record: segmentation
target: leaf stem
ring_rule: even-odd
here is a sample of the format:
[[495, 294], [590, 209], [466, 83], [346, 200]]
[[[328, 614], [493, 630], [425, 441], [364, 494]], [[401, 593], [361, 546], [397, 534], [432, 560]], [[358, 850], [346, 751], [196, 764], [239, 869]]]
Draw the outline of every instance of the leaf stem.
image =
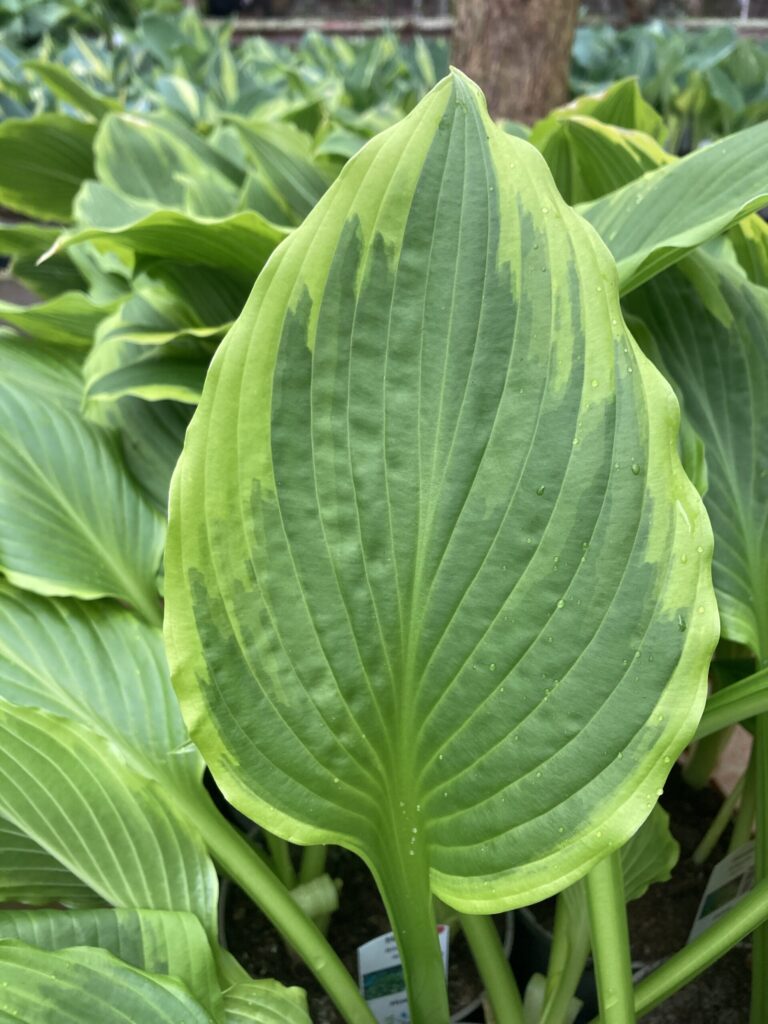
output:
[[493, 917], [487, 916], [460, 914], [460, 921], [491, 1006], [495, 1024], [524, 1024], [523, 1003], [510, 964], [506, 956]]
[[602, 1024], [634, 1024], [635, 1019], [628, 930], [620, 853], [614, 852], [595, 865], [586, 877], [588, 903], [598, 994]]
[[698, 790], [702, 789], [708, 784], [722, 753], [730, 738], [733, 726], [727, 726], [717, 731], [711, 733], [697, 742], [691, 755], [684, 767], [682, 773], [684, 781], [692, 788]]
[[302, 853], [299, 871], [299, 881], [302, 883], [310, 882], [321, 875], [325, 872], [327, 856], [327, 847], [324, 845], [307, 846]]
[[424, 838], [417, 833], [418, 826], [404, 827], [416, 818], [406, 820], [404, 815], [404, 820], [395, 822], [394, 834], [402, 840], [389, 845], [379, 865], [381, 875], [376, 878], [398, 945], [404, 972], [412, 1024], [449, 1024], [449, 1011], [444, 966], [440, 948], [429, 880], [429, 865]]
[[[375, 1020], [351, 976], [323, 935], [294, 901], [290, 893], [236, 829], [225, 820], [210, 801], [182, 797], [181, 801], [185, 815], [198, 829], [212, 856], [220, 866], [249, 896], [303, 960], [332, 999], [344, 1020], [350, 1024], [375, 1024]], [[174, 792], [174, 806], [178, 807], [180, 792]]]
[[[563, 1024], [572, 1005], [578, 985], [588, 960], [590, 949], [590, 934], [586, 914], [586, 902], [585, 883], [581, 880], [575, 884], [570, 893], [560, 893], [557, 897], [552, 947], [547, 975], [547, 985], [544, 1006], [540, 1024]], [[584, 914], [579, 920], [572, 913], [575, 902], [574, 895], [578, 895], [578, 903]]]
[[[755, 743], [752, 754], [755, 775], [756, 811], [758, 824], [755, 849], [755, 871], [756, 889], [765, 884], [768, 877], [768, 714], [761, 714], [756, 721]], [[768, 1017], [768, 923], [762, 921], [753, 934], [752, 966], [751, 1024], [764, 1024]]]
[[[640, 982], [635, 989], [635, 1010], [638, 1016], [646, 1014], [687, 984], [756, 928], [768, 919], [768, 879], [761, 882], [733, 908], [727, 912], [701, 935], [669, 959], [660, 967]], [[603, 1017], [597, 1017], [590, 1024], [603, 1024]]]
[[728, 850], [729, 854], [751, 840], [752, 829], [755, 818], [757, 795], [757, 767], [758, 755], [756, 744], [752, 752], [748, 766], [744, 775], [741, 800]]
[[706, 862], [729, 824], [735, 807], [741, 796], [745, 779], [745, 773], [739, 778], [731, 791], [721, 805], [715, 817], [692, 855], [692, 862], [699, 867]]
[[297, 883], [297, 875], [292, 860], [290, 846], [286, 841], [264, 828], [262, 832], [277, 876], [286, 888], [293, 889]]
[[708, 700], [697, 730], [695, 739], [700, 740], [728, 726], [768, 712], [768, 668], [765, 668], [735, 683], [730, 684], [711, 696]]

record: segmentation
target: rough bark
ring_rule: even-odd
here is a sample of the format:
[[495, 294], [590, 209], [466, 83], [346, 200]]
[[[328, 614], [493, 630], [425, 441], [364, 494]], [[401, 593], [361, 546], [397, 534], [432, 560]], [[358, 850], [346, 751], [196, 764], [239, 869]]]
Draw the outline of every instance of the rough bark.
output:
[[571, 49], [580, 0], [455, 0], [456, 19], [453, 40], [453, 63], [477, 82], [485, 91], [491, 115], [531, 123], [568, 99], [568, 78]]

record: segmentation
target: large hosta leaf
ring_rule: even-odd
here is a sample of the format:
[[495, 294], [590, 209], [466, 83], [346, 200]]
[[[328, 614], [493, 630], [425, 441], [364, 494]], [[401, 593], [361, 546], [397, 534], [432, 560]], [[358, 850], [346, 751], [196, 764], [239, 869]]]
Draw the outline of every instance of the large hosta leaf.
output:
[[406, 120], [364, 148], [265, 269], [245, 310], [215, 357], [173, 486], [166, 587], [169, 651], [185, 715], [212, 770], [234, 802], [281, 835], [303, 842], [341, 842], [371, 862], [389, 903], [407, 919], [429, 873], [434, 892], [459, 909], [487, 911], [534, 900], [576, 879], [647, 817], [672, 760], [691, 736], [700, 712], [717, 621], [708, 568], [711, 540], [706, 515], [675, 454], [678, 409], [669, 387], [636, 348], [620, 317], [615, 267], [595, 232], [563, 203], [539, 153], [493, 126], [472, 83], [457, 73], [439, 85]]
[[245, 982], [234, 986], [226, 992], [224, 1002], [224, 1024], [312, 1024], [307, 1010], [305, 993], [299, 988], [287, 988], [272, 980], [266, 980]]
[[627, 292], [682, 257], [701, 243], [717, 235], [768, 201], [768, 181], [764, 172], [768, 153], [768, 122], [764, 122], [697, 151], [678, 161], [653, 171], [580, 209], [601, 235], [617, 262], [622, 291]]
[[708, 467], [708, 488], [705, 498], [716, 538], [712, 569], [725, 636], [746, 644], [763, 657], [768, 657], [768, 607], [765, 590], [768, 579], [768, 314], [768, 289], [753, 285], [734, 269], [698, 254], [650, 282], [626, 299], [628, 308], [643, 320], [650, 333], [649, 353], [675, 384], [682, 396], [686, 416], [704, 442]]

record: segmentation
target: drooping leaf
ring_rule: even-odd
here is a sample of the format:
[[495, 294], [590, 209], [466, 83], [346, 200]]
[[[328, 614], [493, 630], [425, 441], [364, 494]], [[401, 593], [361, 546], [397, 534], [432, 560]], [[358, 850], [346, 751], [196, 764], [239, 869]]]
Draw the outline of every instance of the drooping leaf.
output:
[[66, 222], [70, 220], [73, 199], [83, 181], [93, 176], [92, 146], [95, 130], [93, 126], [62, 114], [46, 113], [27, 119], [6, 119], [0, 123], [0, 147], [2, 154], [0, 165], [0, 204], [24, 214], [42, 219]]
[[94, 302], [83, 292], [66, 292], [36, 305], [20, 305], [0, 300], [0, 319], [4, 320], [43, 343], [61, 344], [80, 347], [88, 347], [92, 344], [97, 327], [110, 311], [110, 307]]
[[768, 158], [768, 121], [699, 150], [676, 162], [647, 173], [641, 178], [579, 209], [595, 228], [609, 248], [617, 263], [622, 292], [627, 292], [680, 259], [691, 249], [726, 230], [743, 217], [758, 209], [768, 201], [765, 165]]
[[0, 984], [3, 1001], [2, 1011], [8, 1021], [33, 1021], [37, 1024], [60, 1024], [64, 1021], [77, 1021], [83, 1024], [123, 1024], [127, 1021], [140, 1021], [144, 1024], [172, 1024], [181, 1020], [186, 1024], [212, 1024], [212, 1019], [179, 982], [159, 975], [149, 975], [123, 963], [103, 950], [80, 948], [51, 952], [14, 942], [1, 942], [0, 947]]
[[636, 833], [622, 849], [621, 854], [625, 896], [627, 902], [640, 898], [652, 884], [667, 881], [679, 857], [679, 845], [672, 836], [669, 827], [669, 814], [656, 804], [651, 814]]
[[115, 747], [96, 732], [70, 719], [1, 701], [0, 714], [0, 816], [7, 819], [103, 899], [116, 906], [190, 911], [197, 915], [210, 936], [215, 935], [216, 875], [200, 837], [171, 812], [160, 787], [122, 761]]
[[768, 617], [765, 606], [768, 554], [765, 519], [768, 515], [768, 289], [754, 285], [737, 272], [698, 253], [626, 298], [628, 308], [644, 322], [650, 334], [648, 353], [682, 393], [686, 416], [704, 442], [708, 467], [708, 488], [705, 499], [715, 535], [713, 573], [724, 637], [746, 644], [762, 657], [768, 656]]
[[434, 892], [460, 910], [487, 911], [532, 901], [579, 877], [646, 817], [670, 762], [691, 736], [703, 703], [706, 669], [716, 633], [716, 613], [707, 569], [711, 540], [704, 510], [673, 452], [678, 408], [667, 385], [636, 349], [621, 320], [614, 267], [598, 237], [561, 200], [539, 153], [493, 126], [471, 84], [454, 72], [399, 125], [363, 149], [266, 268], [212, 366], [175, 478], [166, 566], [167, 636], [177, 689], [196, 741], [231, 800], [277, 833], [300, 842], [339, 842], [367, 858], [396, 913], [421, 900], [427, 872]]
[[64, 913], [54, 910], [0, 912], [0, 951], [8, 940], [26, 943], [39, 949], [55, 952], [70, 947], [97, 947], [110, 953], [124, 963], [151, 974], [169, 975], [182, 981], [194, 998], [215, 1017], [219, 1015], [222, 998], [209, 942], [198, 918], [188, 913], [139, 909], [103, 908]]
[[0, 568], [15, 585], [41, 593], [72, 595], [87, 598], [111, 596], [127, 602], [152, 622], [160, 617], [154, 581], [164, 541], [164, 524], [125, 471], [115, 436], [84, 420], [79, 411], [81, 384], [73, 384], [66, 398], [59, 390], [56, 403], [46, 399], [40, 389], [50, 384], [51, 366], [46, 350], [26, 351], [23, 342], [3, 344], [5, 372], [0, 389]]
[[194, 788], [201, 776], [200, 756], [191, 748], [170, 682], [160, 631], [140, 621], [130, 612], [105, 602], [89, 603], [41, 597], [1, 582], [0, 587], [0, 698], [11, 703], [44, 709], [98, 731], [121, 751], [122, 760], [168, 787]]
[[273, 250], [286, 235], [286, 230], [271, 223], [255, 212], [245, 211], [223, 218], [202, 218], [172, 210], [153, 211], [119, 199], [102, 186], [90, 183], [81, 191], [78, 201], [79, 219], [87, 225], [61, 236], [48, 252], [52, 255], [88, 239], [112, 240], [139, 253], [187, 263], [202, 264], [226, 269], [236, 274], [247, 284], [251, 284]]
[[78, 878], [70, 872], [23, 831], [10, 822], [0, 819], [0, 902], [17, 902], [35, 906], [59, 903], [71, 906], [92, 906], [101, 904], [101, 899]]

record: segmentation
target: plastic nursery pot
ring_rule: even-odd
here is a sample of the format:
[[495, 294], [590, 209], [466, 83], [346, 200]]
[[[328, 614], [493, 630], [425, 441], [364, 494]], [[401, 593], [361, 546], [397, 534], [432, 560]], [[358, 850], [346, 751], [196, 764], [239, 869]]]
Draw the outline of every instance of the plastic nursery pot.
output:
[[[523, 994], [529, 979], [536, 973], [546, 975], [548, 967], [552, 942], [552, 935], [537, 919], [533, 912], [528, 908], [522, 908], [515, 911], [515, 940], [511, 952], [510, 961], [520, 990]], [[593, 966], [590, 957], [575, 994], [584, 1004], [573, 1024], [588, 1024], [598, 1013], [596, 984]]]

